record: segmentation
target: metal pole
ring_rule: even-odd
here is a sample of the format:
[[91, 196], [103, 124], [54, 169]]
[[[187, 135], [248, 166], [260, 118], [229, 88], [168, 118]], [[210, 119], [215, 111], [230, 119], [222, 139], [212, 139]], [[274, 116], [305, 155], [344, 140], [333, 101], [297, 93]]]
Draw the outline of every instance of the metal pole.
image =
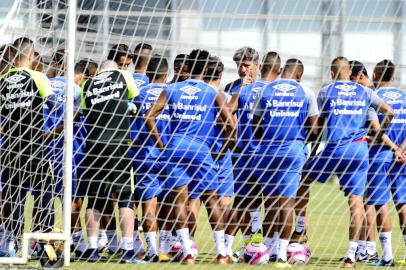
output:
[[74, 102], [74, 65], [75, 49], [76, 15], [76, 0], [70, 0], [69, 3], [68, 25], [67, 32], [68, 37], [67, 50], [67, 85], [68, 89], [67, 94], [64, 127], [64, 195], [64, 202], [63, 206], [64, 218], [64, 233], [66, 236], [64, 247], [64, 266], [70, 266], [70, 244], [71, 214], [72, 176], [73, 140], [73, 120], [74, 108], [73, 110]]
[[104, 0], [104, 5], [102, 21], [103, 23], [103, 40], [105, 41], [103, 44], [103, 57], [107, 57], [108, 52], [109, 48], [109, 43], [107, 42], [109, 39], [108, 28], [109, 30], [109, 17], [108, 13], [109, 9], [109, 0]]

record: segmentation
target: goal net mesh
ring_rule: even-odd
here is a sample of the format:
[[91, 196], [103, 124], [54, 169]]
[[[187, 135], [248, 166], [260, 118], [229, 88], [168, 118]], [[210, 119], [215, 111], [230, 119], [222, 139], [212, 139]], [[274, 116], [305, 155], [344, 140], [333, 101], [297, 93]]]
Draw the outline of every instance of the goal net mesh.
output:
[[[69, 0], [2, 0], [0, 4], [1, 86], [1, 171], [2, 203], [0, 256], [21, 256], [19, 242], [23, 232], [51, 232], [63, 228], [64, 146], [64, 126], [67, 90], [67, 59], [74, 53], [74, 100], [73, 143], [72, 207], [71, 216], [72, 256], [74, 268], [86, 268], [81, 262], [95, 256], [104, 258], [101, 263], [117, 263], [123, 260], [123, 250], [133, 250], [137, 258], [152, 261], [169, 259], [178, 264], [190, 254], [202, 268], [210, 268], [213, 260], [221, 261], [223, 255], [241, 263], [255, 264], [267, 259], [266, 254], [280, 256], [281, 238], [298, 244], [289, 244], [287, 259], [292, 263], [310, 259], [309, 266], [338, 266], [341, 257], [348, 256], [349, 224], [362, 223], [362, 230], [350, 229], [352, 242], [358, 243], [357, 255], [374, 254], [389, 256], [381, 250], [380, 239], [388, 229], [367, 222], [364, 210], [360, 217], [349, 213], [360, 202], [345, 193], [367, 197], [365, 189], [367, 185], [378, 207], [366, 207], [372, 213], [368, 218], [384, 217], [382, 204], [389, 203], [389, 215], [384, 218], [392, 220], [392, 258], [404, 260], [406, 235], [403, 191], [401, 186], [406, 174], [405, 166], [396, 161], [390, 146], [377, 146], [363, 157], [365, 162], [354, 161], [367, 142], [344, 129], [363, 132], [369, 104], [379, 112], [376, 118], [381, 125], [386, 112], [379, 100], [393, 107], [396, 116], [391, 129], [393, 148], [400, 147], [405, 138], [405, 93], [400, 90], [404, 85], [406, 0], [356, 0], [307, 0], [266, 1], [218, 0], [193, 1], [171, 0], [77, 0], [75, 46], [73, 53], [67, 50]], [[330, 97], [320, 98], [321, 89], [332, 82], [331, 63], [338, 56], [362, 62], [369, 80], [381, 83], [383, 78], [374, 78], [377, 63], [384, 59], [393, 59], [395, 74], [386, 86], [392, 88], [376, 95], [347, 81], [338, 86], [344, 97], [332, 105]], [[324, 159], [316, 164], [305, 165], [315, 145], [304, 139], [311, 133], [307, 119], [318, 116], [309, 109], [313, 105], [326, 120], [329, 132], [316, 134]], [[276, 69], [286, 69], [285, 61], [293, 58], [302, 60], [304, 71], [299, 83], [293, 75], [273, 89], [285, 94], [266, 95], [266, 85], [282, 74]], [[299, 179], [309, 173], [327, 184], [312, 183], [305, 217], [296, 194]], [[33, 260], [44, 247], [32, 241], [29, 254]], [[374, 163], [374, 169], [356, 179], [367, 163]], [[239, 48], [243, 54], [254, 58], [235, 59]], [[345, 116], [335, 123], [334, 112], [340, 114], [339, 108]], [[279, 64], [269, 52], [277, 52], [281, 59]], [[343, 139], [343, 132], [359, 143]], [[390, 155], [381, 161], [380, 151]], [[199, 51], [193, 49], [208, 50], [210, 57]], [[299, 122], [286, 120], [296, 116]], [[282, 218], [291, 211], [292, 218]], [[257, 134], [265, 136], [258, 142]], [[259, 127], [255, 132], [254, 119]], [[184, 237], [186, 227], [189, 240]], [[237, 132], [228, 132], [236, 126]]]

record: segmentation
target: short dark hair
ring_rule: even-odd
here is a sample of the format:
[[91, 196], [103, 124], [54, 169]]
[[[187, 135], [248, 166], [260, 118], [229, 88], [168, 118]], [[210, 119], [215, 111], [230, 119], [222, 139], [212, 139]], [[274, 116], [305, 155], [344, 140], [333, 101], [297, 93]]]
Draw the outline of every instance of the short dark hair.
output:
[[15, 40], [12, 45], [14, 49], [15, 58], [18, 59], [24, 58], [28, 56], [28, 51], [29, 49], [33, 49], [34, 42], [30, 39], [26, 37], [20, 37]]
[[174, 66], [178, 66], [187, 64], [187, 62], [189, 55], [185, 54], [179, 54], [175, 57], [174, 62]]
[[58, 66], [60, 66], [64, 65], [65, 61], [65, 50], [62, 48], [61, 48], [57, 50], [52, 57], [51, 62]]
[[13, 66], [14, 51], [12, 45], [10, 44], [5, 44], [0, 47], [0, 74], [2, 74], [6, 72], [9, 68]]
[[189, 55], [188, 62], [187, 62], [190, 69], [190, 74], [193, 75], [198, 75], [202, 74], [207, 66], [208, 62], [210, 58], [210, 54], [208, 51], [199, 49], [193, 49]]
[[85, 76], [89, 77], [93, 74], [90, 74], [89, 66], [94, 66], [96, 70], [98, 67], [98, 65], [94, 60], [86, 58], [87, 59], [83, 59], [78, 62], [81, 63], [85, 65]]
[[269, 51], [263, 58], [261, 67], [261, 71], [263, 71], [270, 72], [268, 71], [276, 72], [280, 71], [282, 65], [280, 56], [277, 52]]
[[386, 59], [381, 61], [375, 66], [374, 72], [376, 75], [376, 81], [381, 82], [387, 82], [391, 81], [394, 75], [395, 71], [395, 64], [390, 60]]
[[298, 72], [302, 74], [303, 74], [304, 70], [304, 66], [301, 60], [296, 58], [291, 58], [287, 60], [284, 67], [283, 68], [283, 72], [291, 71], [292, 72]]
[[81, 61], [80, 61], [76, 63], [74, 67], [74, 73], [77, 74], [84, 74], [86, 75], [87, 70], [87, 66], [85, 62]]
[[129, 48], [126, 44], [115, 44], [110, 50], [108, 55], [107, 60], [112, 60], [116, 62], [118, 62], [120, 58], [124, 56], [129, 58], [133, 58], [133, 56]]
[[147, 66], [146, 73], [150, 81], [151, 82], [156, 79], [162, 78], [163, 76], [167, 75], [169, 67], [167, 59], [161, 55], [157, 54], [154, 54], [150, 59]]
[[215, 56], [211, 56], [213, 57], [210, 57], [204, 77], [204, 80], [216, 80], [220, 79], [222, 74], [224, 70], [224, 64], [222, 63], [220, 58]]
[[141, 43], [137, 44], [134, 50], [133, 61], [135, 68], [139, 68], [148, 65], [148, 60], [149, 60], [147, 56], [143, 55], [142, 56], [140, 52], [144, 49], [150, 50], [152, 51], [153, 49], [151, 45], [146, 43]]
[[251, 61], [255, 63], [258, 63], [259, 61], [259, 55], [257, 51], [253, 48], [249, 47], [241, 47], [243, 48], [239, 48], [234, 54], [233, 57], [233, 61], [237, 63], [239, 63], [243, 61]]
[[354, 78], [358, 76], [359, 72], [361, 72], [367, 77], [368, 77], [368, 73], [363, 63], [360, 62], [356, 60], [353, 60], [349, 61], [349, 62], [351, 70], [351, 77]]

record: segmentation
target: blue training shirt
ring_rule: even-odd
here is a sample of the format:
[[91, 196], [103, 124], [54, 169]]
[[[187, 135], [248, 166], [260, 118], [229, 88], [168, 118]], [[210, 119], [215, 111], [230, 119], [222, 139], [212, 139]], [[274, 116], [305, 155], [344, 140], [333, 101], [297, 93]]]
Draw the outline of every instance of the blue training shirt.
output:
[[255, 153], [257, 146], [257, 141], [254, 134], [253, 117], [253, 112], [256, 101], [256, 96], [259, 91], [268, 83], [260, 79], [259, 81], [249, 84], [242, 88], [241, 88], [238, 102], [237, 119], [238, 117], [237, 136], [237, 146], [242, 152], [251, 153]]
[[217, 93], [216, 89], [200, 80], [189, 79], [185, 81], [169, 85], [167, 89], [167, 96], [169, 108], [169, 113], [171, 118], [170, 123], [170, 130], [174, 137], [179, 137], [179, 136], [196, 141], [206, 143], [210, 146], [214, 144], [214, 139], [210, 132], [216, 123], [217, 109], [215, 106], [215, 100]]
[[265, 131], [260, 145], [265, 148], [274, 147], [278, 148], [284, 145], [288, 146], [294, 141], [304, 142], [306, 135], [305, 124], [308, 117], [319, 115], [315, 94], [310, 90], [304, 87], [295, 80], [280, 79], [266, 85], [259, 91], [254, 111], [254, 114], [261, 117], [260, 127]]
[[[136, 118], [135, 123], [137, 130], [132, 130], [131, 135], [132, 140], [137, 139], [143, 145], [137, 154], [138, 157], [156, 158], [160, 156], [160, 151], [155, 147], [155, 143], [149, 135], [149, 133], [145, 126], [144, 119], [146, 113], [154, 104], [157, 100], [161, 93], [167, 86], [166, 84], [151, 83], [145, 86], [140, 89], [140, 94], [137, 100], [135, 100], [135, 103], [139, 109], [139, 117]], [[161, 138], [163, 143], [166, 145], [168, 141], [168, 137], [170, 136], [169, 125], [170, 116], [169, 115], [169, 108], [170, 107], [166, 106], [162, 113], [156, 118], [156, 125]]]
[[371, 89], [354, 82], [348, 81], [337, 81], [328, 85], [320, 90], [317, 100], [320, 112], [320, 117], [326, 120], [327, 143], [340, 144], [346, 144], [363, 138], [366, 133], [365, 128], [365, 124], [369, 107], [377, 109], [383, 100]]
[[133, 78], [138, 88], [139, 89], [149, 84], [149, 79], [147, 75], [143, 73], [134, 73], [133, 76]]
[[[404, 90], [393, 87], [387, 87], [383, 88], [380, 88], [376, 91], [377, 95], [385, 101], [389, 105], [390, 105], [394, 112], [394, 117], [386, 133], [391, 140], [393, 142], [398, 145], [402, 144], [406, 137], [406, 93]], [[379, 112], [377, 116], [375, 111], [371, 110], [370, 113], [369, 118], [373, 120], [378, 119], [381, 123], [384, 119], [384, 115]]]

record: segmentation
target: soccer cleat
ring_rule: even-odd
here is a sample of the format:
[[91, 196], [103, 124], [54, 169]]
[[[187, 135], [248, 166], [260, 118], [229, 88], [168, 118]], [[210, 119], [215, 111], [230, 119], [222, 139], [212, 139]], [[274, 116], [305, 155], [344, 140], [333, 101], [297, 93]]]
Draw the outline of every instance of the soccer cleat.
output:
[[88, 262], [95, 263], [100, 261], [101, 259], [101, 258], [98, 253], [98, 249], [87, 249], [86, 251], [82, 253], [82, 259], [86, 260]]
[[231, 261], [229, 257], [228, 256], [218, 255], [215, 259], [215, 263], [218, 264], [222, 265], [231, 264]]
[[359, 253], [356, 260], [359, 262], [375, 262], [379, 260], [378, 253], [376, 252], [373, 254], [368, 254], [367, 252], [363, 254], [361, 253]]
[[402, 265], [402, 266], [406, 265], [406, 260], [404, 259], [402, 260], [400, 260], [396, 261], [396, 265]]
[[277, 259], [275, 265], [274, 263], [274, 268], [279, 269], [287, 269], [292, 268], [292, 265], [291, 265], [287, 262], [280, 259]]
[[303, 244], [307, 243], [308, 239], [308, 238], [305, 232], [300, 232], [294, 231], [291, 237], [290, 243], [296, 243]]
[[144, 261], [154, 263], [161, 261], [159, 259], [159, 256], [157, 255], [149, 256], [151, 255], [147, 255], [144, 257]]
[[343, 261], [340, 267], [341, 268], [355, 268], [356, 263], [349, 258], [347, 256]]
[[235, 263], [238, 263], [243, 261], [244, 251], [244, 247], [242, 247], [235, 252], [234, 251], [231, 257], [230, 255], [231, 260]]
[[370, 264], [370, 266], [381, 267], [394, 267], [395, 265], [395, 263], [393, 259], [386, 261], [382, 259], [380, 260], [379, 260]]
[[182, 259], [181, 263], [185, 265], [194, 265], [195, 263], [195, 261], [192, 255], [190, 254], [188, 255], [184, 258]]
[[162, 254], [162, 253], [158, 255], [159, 261], [160, 262], [171, 262], [174, 258], [174, 256], [173, 255], [169, 253], [167, 254]]
[[138, 258], [136, 252], [135, 254], [134, 250], [126, 250], [125, 252], [124, 250], [120, 259], [120, 263], [129, 264], [146, 264], [146, 261], [142, 260]]
[[270, 255], [269, 258], [269, 262], [277, 262], [278, 258], [276, 254], [272, 254], [274, 255]]

